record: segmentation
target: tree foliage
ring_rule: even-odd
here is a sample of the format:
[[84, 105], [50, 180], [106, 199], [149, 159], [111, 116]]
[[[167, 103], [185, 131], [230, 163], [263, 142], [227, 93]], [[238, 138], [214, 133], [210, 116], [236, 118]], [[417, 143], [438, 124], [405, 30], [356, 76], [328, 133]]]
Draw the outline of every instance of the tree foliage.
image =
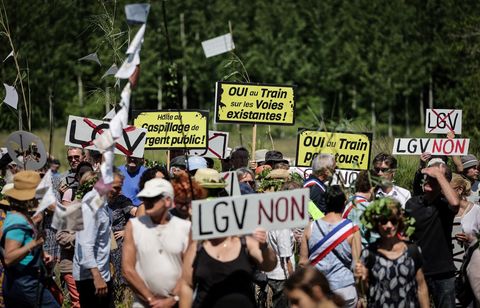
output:
[[[464, 130], [471, 138], [480, 137], [480, 130], [474, 125], [478, 114], [479, 86], [480, 18], [477, 13], [480, 3], [472, 0], [378, 1], [357, 0], [349, 1], [323, 1], [303, 0], [287, 2], [278, 0], [236, 1], [207, 0], [203, 1], [186, 0], [182, 1], [152, 1], [142, 53], [141, 77], [132, 99], [133, 109], [177, 108], [181, 105], [183, 80], [186, 75], [188, 107], [213, 110], [215, 82], [224, 78], [245, 80], [245, 76], [231, 73], [243, 73], [239, 58], [252, 82], [291, 84], [297, 85], [298, 126], [318, 126], [321, 119], [333, 121], [350, 120], [382, 133], [389, 118], [394, 124], [402, 126], [407, 120], [415, 126], [421, 123], [419, 108], [421, 100], [427, 107], [430, 91], [433, 96], [433, 107], [460, 108], [464, 110]], [[94, 1], [79, 0], [65, 1], [45, 0], [21, 1], [3, 0], [24, 81], [28, 86], [28, 97], [33, 107], [33, 129], [48, 126], [48, 98], [53, 97], [56, 126], [64, 126], [69, 114], [99, 118], [119, 100], [119, 85], [113, 77], [101, 77], [113, 63], [120, 65], [129, 42], [139, 27], [126, 25], [124, 14], [125, 1], [110, 0]], [[236, 47], [234, 55], [226, 54], [206, 59], [201, 48], [201, 41], [229, 32], [230, 22]], [[19, 87], [11, 57], [1, 65], [0, 74], [2, 82]], [[19, 123], [8, 106], [1, 105], [0, 129], [15, 129]], [[102, 66], [77, 59], [94, 52], [99, 55]], [[0, 58], [10, 52], [5, 36], [0, 36]], [[372, 128], [371, 117], [376, 116], [377, 125]], [[181, 34], [183, 13], [184, 36]]]

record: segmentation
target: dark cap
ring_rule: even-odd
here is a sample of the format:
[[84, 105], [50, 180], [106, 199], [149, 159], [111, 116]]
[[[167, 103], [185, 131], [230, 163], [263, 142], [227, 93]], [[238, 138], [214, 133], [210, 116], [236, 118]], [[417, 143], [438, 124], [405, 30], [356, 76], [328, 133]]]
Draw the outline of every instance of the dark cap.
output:
[[172, 159], [170, 163], [170, 167], [181, 167], [186, 168], [187, 163], [186, 162], [185, 156], [181, 155]]
[[265, 155], [265, 163], [270, 164], [278, 163], [283, 162], [289, 164], [289, 161], [283, 158], [283, 154], [281, 152], [274, 150], [270, 150], [272, 151], [268, 151]]

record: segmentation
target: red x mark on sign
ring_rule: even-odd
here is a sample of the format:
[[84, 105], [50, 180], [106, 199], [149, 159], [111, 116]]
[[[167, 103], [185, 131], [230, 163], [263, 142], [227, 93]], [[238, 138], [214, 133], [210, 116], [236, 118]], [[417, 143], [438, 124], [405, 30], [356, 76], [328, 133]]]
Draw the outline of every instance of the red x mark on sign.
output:
[[431, 128], [429, 132], [431, 132], [436, 128], [437, 128], [440, 123], [445, 123], [446, 127], [451, 131], [453, 132], [454, 130], [446, 121], [450, 114], [451, 114], [456, 110], [451, 110], [446, 116], [442, 118], [435, 110], [436, 109], [431, 109], [434, 114], [441, 120], [439, 121], [437, 121], [437, 125], [435, 127]]
[[[115, 143], [115, 147], [120, 151], [126, 155], [130, 157], [133, 153], [120, 144], [119, 143]], [[93, 122], [86, 118], [83, 118], [83, 121], [89, 126], [93, 129], [95, 129], [98, 127]], [[135, 127], [131, 126], [124, 128], [125, 133], [126, 132], [129, 132], [135, 130]], [[90, 140], [89, 142], [83, 145], [84, 148], [93, 144], [93, 140]], [[104, 133], [103, 129], [98, 130], [98, 132], [100, 135]]]

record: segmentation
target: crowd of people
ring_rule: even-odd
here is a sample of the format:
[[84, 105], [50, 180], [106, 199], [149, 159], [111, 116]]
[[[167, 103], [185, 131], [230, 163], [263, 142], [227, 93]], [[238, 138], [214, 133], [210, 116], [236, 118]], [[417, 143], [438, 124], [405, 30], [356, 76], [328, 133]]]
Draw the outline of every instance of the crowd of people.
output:
[[[113, 169], [113, 180], [104, 196], [97, 193], [105, 188], [100, 170], [102, 156], [99, 152], [73, 148], [67, 148], [68, 171], [59, 173], [60, 160], [51, 158], [43, 170], [24, 170], [6, 155], [0, 159], [2, 179], [0, 258], [2, 262], [2, 307], [60, 307], [67, 299], [71, 307], [221, 307], [454, 307], [458, 298], [463, 306], [480, 307], [480, 254], [478, 247], [480, 220], [478, 159], [473, 155], [448, 158], [422, 153], [417, 172], [412, 175], [412, 191], [395, 185], [395, 174], [399, 166], [395, 157], [387, 153], [380, 153], [373, 158], [370, 170], [361, 171], [351, 188], [337, 178], [335, 156], [319, 153], [312, 161], [311, 172], [299, 174], [292, 171], [289, 160], [279, 151], [259, 150], [251, 156], [245, 147], [237, 147], [221, 162], [198, 156], [179, 155], [170, 160], [168, 165], [156, 164], [147, 169], [144, 158], [126, 157], [125, 164]], [[191, 236], [192, 200], [228, 197], [227, 184], [220, 172], [235, 171], [242, 195], [308, 188], [310, 193], [309, 224], [303, 228], [265, 231], [260, 225], [251, 235], [225, 237], [196, 241]], [[76, 207], [81, 211], [80, 228], [57, 230], [51, 225], [59, 208], [68, 210]], [[40, 201], [37, 188], [46, 172], [50, 176], [56, 200], [46, 210], [35, 213]], [[462, 244], [466, 256], [460, 272], [464, 283], [456, 285], [457, 270], [454, 263], [452, 248], [453, 240]], [[452, 230], [455, 218], [460, 221], [462, 230], [452, 241]]]

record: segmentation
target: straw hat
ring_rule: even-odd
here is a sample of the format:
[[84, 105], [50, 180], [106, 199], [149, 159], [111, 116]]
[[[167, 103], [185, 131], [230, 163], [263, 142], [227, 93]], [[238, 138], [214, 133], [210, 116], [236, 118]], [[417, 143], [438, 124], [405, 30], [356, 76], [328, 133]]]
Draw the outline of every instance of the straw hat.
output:
[[10, 189], [5, 192], [5, 196], [21, 201], [25, 201], [29, 200], [34, 199], [35, 195], [36, 189], [41, 180], [40, 176], [37, 172], [31, 171], [22, 171], [15, 174], [14, 179], [14, 187]]
[[225, 188], [227, 184], [221, 176], [219, 172], [217, 170], [209, 168], [202, 168], [198, 169], [194, 177], [195, 181], [196, 181], [203, 187], [207, 189], [221, 188]]

